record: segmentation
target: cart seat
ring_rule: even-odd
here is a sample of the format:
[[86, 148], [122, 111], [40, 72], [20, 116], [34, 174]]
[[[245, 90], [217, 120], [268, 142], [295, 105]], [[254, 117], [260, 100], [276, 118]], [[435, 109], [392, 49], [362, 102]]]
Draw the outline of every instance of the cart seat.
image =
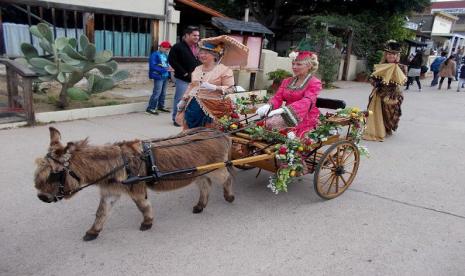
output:
[[327, 98], [317, 98], [316, 105], [317, 108], [336, 109], [342, 108], [340, 109], [342, 109], [346, 107], [346, 103], [342, 100], [331, 99]]

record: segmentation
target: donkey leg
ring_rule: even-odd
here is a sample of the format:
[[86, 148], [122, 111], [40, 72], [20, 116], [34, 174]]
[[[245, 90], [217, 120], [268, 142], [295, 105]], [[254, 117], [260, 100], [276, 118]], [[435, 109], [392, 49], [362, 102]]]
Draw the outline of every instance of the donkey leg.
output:
[[207, 177], [201, 177], [196, 180], [196, 182], [199, 188], [200, 194], [199, 200], [197, 204], [193, 208], [193, 213], [201, 213], [206, 206], [208, 201], [209, 192], [211, 187], [211, 180]]
[[143, 222], [141, 223], [140, 230], [143, 231], [150, 229], [152, 227], [153, 219], [153, 210], [150, 202], [147, 198], [147, 189], [145, 185], [143, 184], [138, 184], [140, 185], [135, 185], [130, 194], [130, 195], [132, 199], [135, 203], [138, 208], [141, 212], [143, 216]]
[[223, 183], [224, 197], [224, 198], [227, 202], [232, 203], [235, 199], [235, 198], [232, 187], [233, 180], [232, 182], [232, 177], [228, 172], [228, 175], [225, 182]]
[[105, 222], [108, 217], [110, 211], [115, 202], [120, 198], [120, 195], [102, 195], [101, 197], [99, 206], [96, 213], [96, 218], [92, 227], [88, 230], [83, 238], [84, 241], [88, 241], [96, 239], [102, 229]]

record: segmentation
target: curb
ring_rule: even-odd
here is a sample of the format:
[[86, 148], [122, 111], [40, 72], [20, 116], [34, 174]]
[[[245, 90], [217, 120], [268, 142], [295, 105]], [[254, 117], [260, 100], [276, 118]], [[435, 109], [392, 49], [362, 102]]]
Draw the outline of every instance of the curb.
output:
[[58, 111], [36, 113], [35, 115], [37, 123], [47, 123], [54, 122], [67, 121], [81, 119], [85, 119], [104, 116], [118, 115], [130, 113], [135, 112], [142, 112], [146, 110], [147, 104], [146, 102], [136, 103], [124, 104], [112, 106], [106, 106], [87, 108]]

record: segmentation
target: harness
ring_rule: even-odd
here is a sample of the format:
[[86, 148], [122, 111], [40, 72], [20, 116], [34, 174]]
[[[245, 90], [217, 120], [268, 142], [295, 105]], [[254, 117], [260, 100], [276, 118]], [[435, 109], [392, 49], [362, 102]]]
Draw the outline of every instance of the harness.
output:
[[[249, 126], [224, 133], [220, 133], [209, 137], [193, 139], [189, 141], [174, 144], [166, 145], [153, 146], [154, 143], [171, 139], [174, 137], [164, 139], [146, 140], [141, 142], [142, 151], [142, 155], [137, 157], [144, 161], [146, 168], [147, 176], [133, 175], [129, 168], [129, 161], [127, 157], [122, 154], [123, 163], [99, 178], [81, 187], [68, 191], [65, 190], [66, 178], [68, 174], [72, 177], [80, 184], [81, 178], [73, 171], [69, 168], [71, 156], [68, 152], [64, 154], [64, 162], [53, 157], [51, 153], [47, 153], [46, 157], [63, 166], [63, 169], [57, 172], [51, 172], [48, 178], [48, 181], [58, 182], [58, 191], [54, 198], [54, 202], [60, 201], [66, 196], [70, 196], [88, 187], [108, 178], [118, 171], [124, 168], [127, 172], [128, 178], [120, 183], [124, 185], [132, 185], [138, 182], [144, 181], [148, 183], [155, 183], [161, 180], [183, 180], [207, 174], [217, 169], [208, 170], [200, 174], [191, 175], [174, 178], [168, 176], [173, 176], [177, 174], [191, 174], [199, 170], [195, 167], [185, 168], [167, 172], [163, 172], [158, 168], [156, 159], [152, 149], [155, 148], [163, 148], [183, 145], [216, 138], [235, 133], [245, 129]], [[187, 133], [176, 138], [182, 137], [203, 132], [211, 131], [211, 129], [201, 129], [196, 132], [191, 133]], [[229, 160], [224, 162], [226, 167], [232, 166], [232, 162]], [[256, 115], [248, 117], [250, 119]], [[248, 118], [239, 121], [247, 120]]]
[[123, 157], [123, 164], [112, 169], [106, 174], [94, 181], [78, 188], [70, 191], [65, 191], [66, 178], [68, 174], [72, 177], [79, 183], [81, 182], [81, 178], [74, 172], [69, 168], [69, 161], [70, 157], [69, 153], [65, 154], [65, 160], [63, 163], [55, 158], [49, 153], [47, 153], [46, 157], [62, 165], [63, 169], [57, 172], [51, 172], [48, 178], [49, 181], [55, 181], [59, 183], [58, 188], [58, 193], [54, 197], [54, 202], [60, 201], [62, 199], [66, 196], [70, 196], [89, 186], [93, 185], [107, 178], [119, 170], [123, 168], [127, 168], [128, 163], [127, 159]]

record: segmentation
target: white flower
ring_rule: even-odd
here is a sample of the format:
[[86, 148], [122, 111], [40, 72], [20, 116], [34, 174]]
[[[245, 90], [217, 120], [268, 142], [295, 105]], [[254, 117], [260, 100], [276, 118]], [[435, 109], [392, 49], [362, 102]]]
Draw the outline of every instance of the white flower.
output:
[[328, 138], [324, 137], [320, 139], [322, 140], [320, 141], [324, 141], [323, 142], [328, 140], [326, 139]]
[[296, 139], [296, 134], [293, 132], [291, 131], [287, 133], [287, 138], [292, 140]]
[[330, 133], [328, 134], [335, 135], [338, 133], [337, 129], [332, 129], [328, 132]]
[[298, 55], [298, 53], [294, 51], [293, 51], [289, 53], [289, 58], [292, 58], [290, 59], [295, 60]]

